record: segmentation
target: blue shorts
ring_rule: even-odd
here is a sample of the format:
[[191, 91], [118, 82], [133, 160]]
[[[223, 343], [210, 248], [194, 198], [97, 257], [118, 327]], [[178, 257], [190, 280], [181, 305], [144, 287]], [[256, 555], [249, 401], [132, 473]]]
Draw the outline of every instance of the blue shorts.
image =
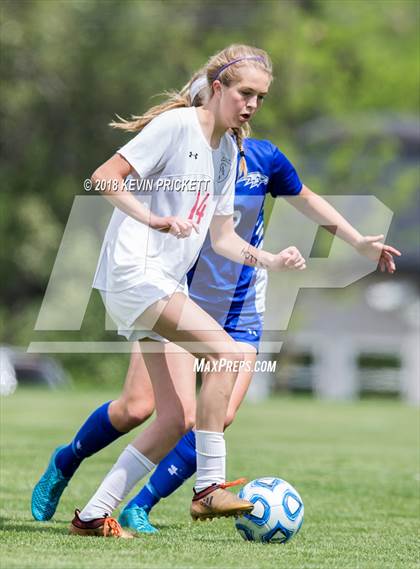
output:
[[215, 319], [234, 340], [238, 342], [243, 342], [249, 344], [255, 348], [258, 354], [263, 328], [263, 314], [256, 312], [254, 303], [250, 307], [242, 306], [242, 311], [235, 310], [235, 313], [229, 312], [227, 316], [225, 312], [218, 313], [215, 309], [215, 304], [211, 305], [196, 299], [191, 294], [191, 298], [204, 310]]
[[224, 330], [237, 342], [243, 342], [249, 344], [255, 348], [258, 354], [259, 348], [259, 344], [261, 339], [263, 326], [262, 315], [256, 313], [246, 315], [242, 314], [239, 316], [229, 314], [223, 326]]
[[241, 342], [246, 343], [254, 347], [258, 355], [259, 352], [259, 345], [261, 338], [261, 330], [249, 329], [245, 330], [241, 329], [237, 329], [226, 326], [224, 328], [227, 333], [237, 342]]

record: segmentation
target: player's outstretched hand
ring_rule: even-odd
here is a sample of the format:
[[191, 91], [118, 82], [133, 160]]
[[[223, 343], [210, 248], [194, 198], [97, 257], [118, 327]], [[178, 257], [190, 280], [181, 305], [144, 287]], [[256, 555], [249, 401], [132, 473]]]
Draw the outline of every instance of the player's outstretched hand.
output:
[[193, 229], [195, 230], [198, 235], [199, 231], [199, 227], [198, 224], [190, 220], [188, 220], [175, 216], [167, 216], [165, 217], [156, 217], [151, 225], [155, 229], [156, 229], [165, 233], [169, 233], [179, 239], [186, 238], [190, 236]]
[[375, 236], [363, 236], [356, 247], [359, 253], [378, 263], [379, 268], [383, 272], [387, 272], [391, 274], [395, 273], [396, 267], [394, 257], [401, 257], [401, 252], [392, 246], [382, 243], [385, 235], [377, 235]]
[[294, 246], [290, 246], [274, 256], [274, 260], [273, 264], [271, 268], [274, 270], [302, 270], [306, 269], [306, 262], [298, 249]]

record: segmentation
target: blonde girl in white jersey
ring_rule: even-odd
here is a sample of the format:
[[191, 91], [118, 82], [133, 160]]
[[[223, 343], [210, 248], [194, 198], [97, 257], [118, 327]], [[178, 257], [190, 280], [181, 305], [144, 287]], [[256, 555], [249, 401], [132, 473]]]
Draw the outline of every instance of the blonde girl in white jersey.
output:
[[[245, 126], [259, 107], [272, 79], [271, 64], [266, 52], [249, 46], [233, 45], [211, 58], [205, 69], [211, 95], [207, 103], [199, 108], [191, 107], [187, 90], [132, 121], [116, 125], [123, 129], [141, 132], [115, 155], [96, 170], [92, 177], [94, 183], [104, 181], [111, 189], [105, 195], [116, 208], [105, 238], [94, 284], [100, 290], [108, 311], [117, 324], [120, 333], [131, 339], [152, 338], [160, 341], [154, 343], [154, 353], [146, 348], [142, 352], [153, 386], [157, 417], [123, 452], [93, 497], [81, 512], [77, 511], [69, 529], [74, 534], [130, 537], [110, 515], [141, 478], [147, 475], [175, 444], [181, 436], [195, 425], [197, 445], [197, 475], [191, 513], [194, 519], [236, 515], [251, 510], [254, 505], [225, 490], [225, 447], [223, 432], [228, 402], [243, 356], [237, 344], [214, 320], [187, 296], [185, 274], [194, 263], [209, 227], [213, 249], [235, 262], [276, 270], [305, 268], [305, 261], [295, 247], [291, 247], [275, 255], [249, 245], [234, 232], [232, 220], [237, 151], [226, 131], [232, 128], [240, 151]], [[221, 370], [207, 374], [196, 404], [194, 388], [189, 380], [193, 356], [205, 358]], [[173, 180], [195, 180], [204, 181], [199, 192], [185, 191], [157, 191], [161, 180]], [[155, 191], [152, 197], [134, 194], [123, 189], [128, 180], [138, 181], [151, 178]], [[178, 353], [167, 353], [168, 341], [178, 346]], [[225, 358], [231, 362], [230, 370], [218, 366]], [[171, 361], [171, 372], [167, 365], [168, 357]]]

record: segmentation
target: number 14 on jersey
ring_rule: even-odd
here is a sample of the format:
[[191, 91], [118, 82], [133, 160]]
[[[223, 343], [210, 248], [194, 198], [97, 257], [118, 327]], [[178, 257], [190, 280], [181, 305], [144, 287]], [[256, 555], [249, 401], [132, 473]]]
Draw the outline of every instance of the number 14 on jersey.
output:
[[203, 196], [202, 194], [198, 193], [194, 204], [189, 214], [188, 219], [194, 221], [199, 224], [204, 214], [205, 210], [207, 206], [207, 201], [210, 194], [208, 192]]

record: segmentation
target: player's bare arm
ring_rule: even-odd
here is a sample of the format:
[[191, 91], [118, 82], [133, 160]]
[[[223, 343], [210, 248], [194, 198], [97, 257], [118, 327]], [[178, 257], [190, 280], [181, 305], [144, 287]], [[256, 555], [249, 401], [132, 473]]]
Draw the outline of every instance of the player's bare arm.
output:
[[234, 230], [233, 215], [227, 216], [214, 216], [210, 225], [210, 236], [213, 249], [219, 254], [235, 262], [244, 264], [248, 266], [262, 268], [270, 270], [302, 270], [306, 268], [306, 264], [303, 257], [296, 247], [292, 246], [285, 249], [276, 255], [253, 246], [240, 237]]
[[368, 236], [363, 236], [330, 204], [325, 199], [314, 192], [304, 185], [298, 197], [286, 198], [293, 206], [306, 216], [318, 224], [330, 229], [330, 231], [332, 227], [335, 234], [359, 251], [359, 253], [378, 263], [379, 267], [382, 272], [386, 271], [392, 274], [396, 269], [394, 256], [400, 257], [402, 252], [391, 246], [383, 243], [384, 235]]
[[149, 226], [153, 229], [172, 234], [178, 238], [183, 238], [188, 237], [193, 229], [198, 233], [198, 225], [192, 221], [175, 216], [170, 216], [164, 217], [153, 214], [147, 207], [142, 204], [129, 192], [125, 190], [124, 181], [128, 175], [135, 173], [130, 163], [118, 153], [117, 153], [95, 170], [91, 177], [92, 183], [95, 185], [102, 181], [109, 181], [116, 182], [118, 186], [114, 191], [114, 185], [105, 185], [105, 190], [100, 193], [114, 206], [118, 208], [125, 213], [136, 220]]

